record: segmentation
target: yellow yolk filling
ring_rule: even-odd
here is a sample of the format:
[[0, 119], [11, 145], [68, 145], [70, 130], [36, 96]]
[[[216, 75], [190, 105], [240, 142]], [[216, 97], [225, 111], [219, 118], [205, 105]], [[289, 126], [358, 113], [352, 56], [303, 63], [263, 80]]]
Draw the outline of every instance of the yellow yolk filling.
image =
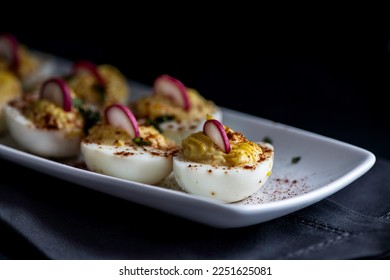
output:
[[0, 105], [4, 104], [13, 99], [21, 95], [22, 91], [22, 88], [20, 82], [17, 77], [10, 72], [6, 71], [0, 71]]
[[[115, 127], [104, 123], [99, 123], [90, 129], [88, 135], [83, 142], [96, 143], [103, 145], [126, 146], [132, 145], [136, 145], [131, 137], [127, 132], [120, 128]], [[143, 142], [148, 142], [147, 146], [150, 146], [156, 148], [170, 148], [174, 146], [172, 142], [164, 137], [158, 130], [151, 126], [139, 125], [140, 139], [141, 137]]]
[[44, 129], [63, 129], [69, 131], [67, 132], [73, 135], [76, 134], [83, 134], [83, 124], [84, 122], [82, 117], [77, 110], [72, 108], [71, 112], [66, 112], [61, 108], [49, 101], [44, 99], [40, 99], [31, 102], [29, 106], [25, 106], [22, 108], [22, 112], [26, 118], [30, 119], [34, 123], [37, 128]]
[[208, 114], [212, 115], [216, 110], [215, 104], [211, 101], [207, 100], [199, 94], [196, 90], [192, 89], [187, 89], [189, 95], [190, 101], [190, 107], [189, 111], [185, 111], [183, 108], [179, 107], [172, 102], [172, 100], [164, 96], [158, 95], [154, 95], [145, 97], [136, 102], [133, 109], [138, 118], [147, 118], [153, 120], [161, 116], [173, 116], [177, 120], [200, 120], [204, 118]]
[[231, 148], [230, 153], [226, 154], [218, 147], [213, 143], [211, 139], [202, 132], [199, 132], [192, 134], [182, 141], [182, 153], [187, 160], [205, 164], [229, 166], [229, 167], [254, 164], [262, 160], [263, 149], [257, 144], [248, 140], [240, 132], [236, 132], [225, 126], [225, 130], [228, 136]]
[[117, 103], [126, 103], [130, 92], [130, 90], [126, 79], [118, 69], [110, 65], [105, 64], [98, 66], [98, 71], [105, 83], [103, 88], [92, 74], [85, 72], [75, 75], [69, 79], [68, 83], [69, 85], [80, 99], [87, 103], [93, 104], [99, 107], [108, 106]]

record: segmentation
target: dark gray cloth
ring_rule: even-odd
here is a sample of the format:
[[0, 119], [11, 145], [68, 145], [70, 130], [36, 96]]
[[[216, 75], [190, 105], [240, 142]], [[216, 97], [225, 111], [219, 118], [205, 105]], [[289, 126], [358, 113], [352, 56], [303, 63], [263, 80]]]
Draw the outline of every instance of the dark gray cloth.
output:
[[231, 229], [216, 229], [189, 221], [149, 208], [104, 194], [39, 173], [4, 160], [0, 160], [1, 173], [0, 192], [0, 258], [7, 259], [200, 259], [381, 259], [390, 257], [390, 176], [390, 162], [379, 158], [371, 170], [353, 183], [329, 198], [300, 211], [268, 222], [243, 228]]

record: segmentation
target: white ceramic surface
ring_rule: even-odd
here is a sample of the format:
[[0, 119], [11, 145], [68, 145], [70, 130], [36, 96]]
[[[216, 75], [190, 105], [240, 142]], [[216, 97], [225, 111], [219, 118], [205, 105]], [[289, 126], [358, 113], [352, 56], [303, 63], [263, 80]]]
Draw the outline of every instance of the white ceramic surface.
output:
[[[69, 163], [65, 164], [42, 158], [19, 150], [8, 136], [0, 137], [0, 157], [7, 159], [28, 167], [89, 188], [157, 209], [201, 223], [220, 228], [228, 228], [248, 226], [277, 218], [301, 209], [317, 202], [329, 196], [345, 187], [368, 171], [375, 164], [375, 157], [371, 152], [355, 146], [285, 125], [223, 108], [224, 123], [234, 129], [241, 132], [253, 141], [260, 141], [265, 137], [271, 138], [275, 149], [275, 156], [273, 172], [267, 182], [257, 193], [246, 199], [237, 203], [226, 204], [213, 200], [188, 194], [181, 191], [171, 176], [157, 186], [138, 183], [99, 174], [75, 167]], [[149, 88], [135, 83], [130, 83], [132, 87], [132, 98], [137, 98], [142, 95], [149, 92]], [[293, 164], [291, 159], [298, 156], [302, 159], [297, 163]]]

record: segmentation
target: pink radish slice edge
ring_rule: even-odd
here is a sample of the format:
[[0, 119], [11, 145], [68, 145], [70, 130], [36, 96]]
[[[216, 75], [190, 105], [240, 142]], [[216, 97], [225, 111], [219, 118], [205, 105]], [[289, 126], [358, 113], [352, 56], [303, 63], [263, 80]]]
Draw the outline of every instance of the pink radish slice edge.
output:
[[231, 148], [230, 143], [225, 130], [223, 126], [218, 120], [212, 119], [211, 120], [207, 120], [204, 124], [203, 129], [203, 133], [211, 139], [213, 143], [219, 147], [223, 152], [227, 154], [230, 152]]
[[182, 82], [168, 75], [162, 75], [157, 78], [154, 83], [154, 93], [166, 96], [172, 99], [175, 103], [181, 107], [187, 112], [190, 108], [190, 99], [186, 88]]
[[3, 54], [7, 60], [8, 59], [10, 64], [10, 68], [11, 70], [16, 72], [19, 67], [19, 61], [20, 63], [18, 48], [19, 45], [17, 39], [11, 34], [3, 34], [1, 35], [0, 36], [0, 53], [4, 53]]
[[105, 118], [107, 123], [111, 125], [122, 129], [129, 133], [132, 138], [140, 137], [137, 121], [131, 110], [127, 107], [121, 104], [114, 104], [106, 108], [105, 113]]
[[64, 80], [59, 78], [53, 78], [44, 82], [41, 87], [40, 94], [40, 99], [46, 99], [52, 102], [62, 108], [67, 112], [71, 111], [72, 105], [72, 101], [70, 88]]
[[72, 73], [75, 74], [80, 71], [80, 72], [83, 71], [87, 72], [93, 75], [100, 85], [103, 86], [105, 85], [105, 82], [103, 78], [100, 74], [98, 70], [98, 66], [95, 64], [91, 62], [86, 60], [82, 60], [75, 63], [73, 65]]

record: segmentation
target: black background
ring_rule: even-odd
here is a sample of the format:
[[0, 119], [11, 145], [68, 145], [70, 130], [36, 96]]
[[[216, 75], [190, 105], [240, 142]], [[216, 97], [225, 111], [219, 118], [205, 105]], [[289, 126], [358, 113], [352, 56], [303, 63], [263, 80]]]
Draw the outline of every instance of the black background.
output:
[[[205, 27], [181, 25], [179, 21], [171, 25], [155, 23], [151, 28], [138, 28], [144, 21], [129, 22], [127, 27], [110, 24], [96, 25], [94, 29], [84, 21], [79, 30], [73, 27], [54, 32], [45, 28], [32, 27], [23, 29], [4, 30], [14, 33], [20, 41], [33, 48], [72, 60], [88, 59], [98, 63], [111, 63], [131, 79], [151, 86], [156, 76], [167, 73], [183, 81], [187, 86], [195, 88], [205, 97], [214, 101], [218, 105], [300, 128], [337, 139], [368, 149], [378, 156], [390, 158], [390, 151], [387, 147], [390, 139], [390, 121], [387, 98], [390, 91], [389, 82], [390, 70], [389, 38], [386, 33], [374, 32], [369, 28], [348, 27], [301, 29], [297, 26], [289, 27], [288, 22], [280, 29], [267, 29], [273, 22], [266, 24], [255, 21], [243, 24], [220, 22], [216, 19], [214, 24]], [[145, 25], [148, 19], [144, 17]]]
[[[102, 5], [96, 2], [87, 10], [71, 3], [53, 2], [43, 7], [40, 13], [21, 4], [17, 9], [8, 9], [3, 2], [0, 31], [14, 33], [21, 42], [35, 49], [51, 53], [71, 60], [88, 59], [98, 63], [110, 63], [116, 66], [130, 79], [151, 85], [158, 75], [166, 73], [180, 79], [188, 86], [198, 89], [201, 94], [219, 105], [321, 134], [366, 148], [379, 157], [390, 159], [390, 119], [387, 100], [390, 90], [389, 81], [390, 73], [389, 32], [382, 30], [389, 25], [373, 23], [377, 16], [338, 7], [324, 6], [318, 9], [304, 6], [299, 14], [292, 10], [281, 12], [282, 6], [272, 9], [248, 7], [235, 1], [227, 13], [227, 3], [214, 7], [186, 2], [187, 8], [163, 2], [161, 10], [153, 4], [142, 12], [129, 1], [130, 8], [106, 2]], [[291, 222], [280, 219], [257, 226], [234, 230], [222, 231], [205, 228], [136, 204], [131, 204], [82, 188], [77, 188], [61, 181], [26, 169], [21, 171], [34, 182], [42, 182], [40, 187], [32, 188], [9, 174], [3, 197], [6, 206], [15, 202], [15, 212], [24, 209], [33, 215], [33, 221], [48, 227], [48, 232], [76, 243], [81, 249], [92, 248], [96, 255], [106, 257], [120, 248], [136, 258], [158, 255], [180, 257], [179, 253], [187, 250], [189, 258], [203, 258], [233, 252], [233, 257], [241, 257], [235, 250], [244, 251], [247, 258], [246, 247], [257, 243], [256, 252], [265, 243], [273, 253], [275, 248], [268, 240], [275, 240], [275, 232], [293, 236], [291, 245], [295, 245], [297, 231], [291, 227]], [[371, 197], [386, 197], [386, 169], [383, 161], [378, 161], [372, 177], [366, 177], [341, 192], [340, 203], [354, 203], [349, 189], [358, 197], [365, 193], [356, 205], [369, 209], [382, 209], [377, 202], [385, 209], [386, 202]], [[0, 252], [11, 258], [44, 258], [36, 247], [11, 227], [0, 222], [1, 233]], [[46, 228], [41, 232], [28, 229], [32, 236], [46, 237]], [[53, 251], [67, 243], [50, 244]], [[6, 162], [3, 167], [13, 171], [13, 166]], [[340, 14], [330, 13], [324, 8], [330, 8]], [[322, 212], [326, 216], [333, 212], [327, 210]], [[167, 247], [172, 251], [154, 249]], [[227, 241], [238, 246], [226, 246]], [[332, 217], [331, 223], [341, 221]], [[312, 228], [305, 225], [303, 231]], [[72, 253], [69, 247], [63, 251]], [[343, 216], [341, 222], [349, 220]], [[375, 218], [373, 224], [381, 220]], [[190, 234], [178, 234], [183, 231]], [[156, 235], [156, 228], [161, 231]]]

